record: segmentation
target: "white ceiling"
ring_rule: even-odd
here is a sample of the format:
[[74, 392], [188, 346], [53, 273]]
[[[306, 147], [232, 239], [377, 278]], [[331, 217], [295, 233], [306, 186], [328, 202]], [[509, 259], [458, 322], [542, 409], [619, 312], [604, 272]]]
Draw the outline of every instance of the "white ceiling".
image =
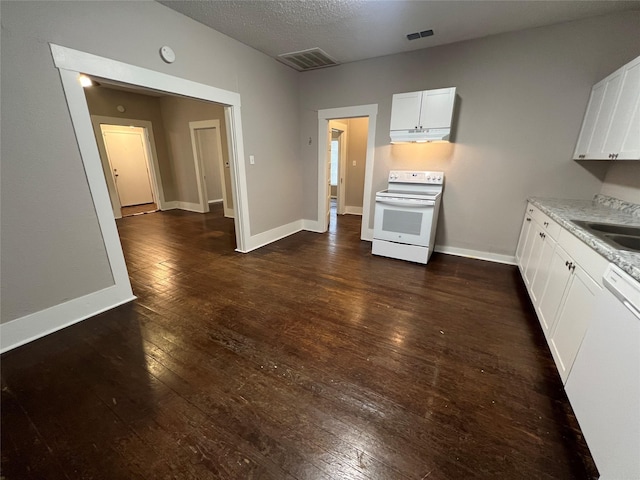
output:
[[[260, 51], [272, 57], [285, 53], [319, 47], [336, 60], [343, 63], [414, 50], [511, 31], [558, 23], [630, 9], [640, 9], [640, 1], [596, 1], [574, 0], [570, 1], [518, 0], [505, 1], [349, 0], [158, 0], [164, 5]], [[433, 28], [434, 36], [408, 41], [406, 34]]]

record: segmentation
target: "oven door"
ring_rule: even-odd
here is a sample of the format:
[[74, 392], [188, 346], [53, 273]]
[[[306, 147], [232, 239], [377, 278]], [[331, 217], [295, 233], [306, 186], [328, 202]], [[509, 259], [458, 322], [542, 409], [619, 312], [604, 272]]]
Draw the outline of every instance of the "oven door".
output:
[[374, 239], [384, 240], [393, 242], [427, 247], [429, 243], [430, 231], [432, 227], [435, 204], [434, 200], [385, 196], [385, 197], [376, 196], [374, 227]]

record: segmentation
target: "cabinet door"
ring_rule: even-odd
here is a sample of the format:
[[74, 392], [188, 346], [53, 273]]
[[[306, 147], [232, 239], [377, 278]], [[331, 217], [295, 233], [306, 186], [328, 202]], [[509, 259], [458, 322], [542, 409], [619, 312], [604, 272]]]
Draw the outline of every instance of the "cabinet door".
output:
[[408, 92], [410, 93], [394, 94], [392, 100], [392, 106], [390, 130], [407, 130], [414, 129], [419, 127], [421, 105], [423, 92]]
[[571, 276], [571, 272], [568, 265], [571, 259], [567, 253], [560, 247], [556, 245], [549, 264], [546, 284], [540, 300], [537, 307], [539, 319], [546, 337], [549, 339], [553, 330], [564, 293]]
[[606, 79], [593, 86], [587, 108], [574, 154], [574, 159], [585, 159], [593, 134], [596, 122], [603, 100], [606, 87]]
[[529, 233], [532, 223], [531, 213], [533, 212], [533, 208], [528, 204], [523, 221], [515, 256], [517, 264], [523, 272], [524, 268], [523, 261], [523, 254], [526, 248]]
[[556, 244], [555, 240], [548, 234], [543, 234], [541, 241], [542, 243], [542, 247], [534, 279], [531, 285], [531, 297], [534, 305], [539, 305], [550, 274], [550, 271]]
[[616, 159], [640, 159], [640, 56], [625, 66], [621, 81], [621, 87], [604, 144], [603, 152], [617, 154]]
[[531, 242], [531, 247], [529, 251], [529, 255], [526, 261], [526, 266], [524, 272], [524, 277], [526, 285], [530, 289], [536, 273], [541, 255], [543, 246], [542, 227], [534, 222], [530, 230], [528, 242]]
[[620, 90], [621, 86], [624, 67], [615, 72], [606, 79], [606, 83], [605, 90], [601, 106], [595, 124], [592, 137], [588, 149], [586, 156], [587, 159], [608, 159], [611, 153], [603, 150], [606, 137]]
[[419, 125], [422, 128], [428, 129], [433, 128], [449, 128], [451, 124], [455, 94], [455, 87], [440, 89], [430, 90], [423, 92], [422, 102]]
[[596, 305], [596, 299], [601, 291], [600, 287], [579, 266], [575, 266], [575, 270], [573, 270], [565, 298], [549, 343], [550, 348], [563, 383], [566, 383], [570, 371], [586, 332], [593, 318]]

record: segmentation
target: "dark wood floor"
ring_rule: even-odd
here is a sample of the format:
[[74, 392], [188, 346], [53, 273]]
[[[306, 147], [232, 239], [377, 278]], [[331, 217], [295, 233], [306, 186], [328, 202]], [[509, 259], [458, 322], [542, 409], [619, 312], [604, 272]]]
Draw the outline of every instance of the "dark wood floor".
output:
[[206, 215], [174, 211], [125, 218], [117, 222], [137, 300], [5, 354], [2, 358], [2, 479], [386, 479], [590, 479], [594, 469], [515, 267], [435, 254], [427, 267], [370, 255], [370, 244], [359, 240], [359, 217], [343, 216], [327, 235], [302, 232], [246, 255], [234, 253], [233, 223], [218, 210]]

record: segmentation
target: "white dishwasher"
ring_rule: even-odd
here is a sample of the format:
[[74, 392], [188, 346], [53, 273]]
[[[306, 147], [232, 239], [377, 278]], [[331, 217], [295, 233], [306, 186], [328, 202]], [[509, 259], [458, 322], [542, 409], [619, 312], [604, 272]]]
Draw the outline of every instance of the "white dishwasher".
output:
[[602, 480], [640, 480], [640, 284], [631, 277], [614, 265], [609, 265], [603, 277], [604, 289], [597, 308], [596, 319], [588, 329], [569, 375], [565, 388]]

